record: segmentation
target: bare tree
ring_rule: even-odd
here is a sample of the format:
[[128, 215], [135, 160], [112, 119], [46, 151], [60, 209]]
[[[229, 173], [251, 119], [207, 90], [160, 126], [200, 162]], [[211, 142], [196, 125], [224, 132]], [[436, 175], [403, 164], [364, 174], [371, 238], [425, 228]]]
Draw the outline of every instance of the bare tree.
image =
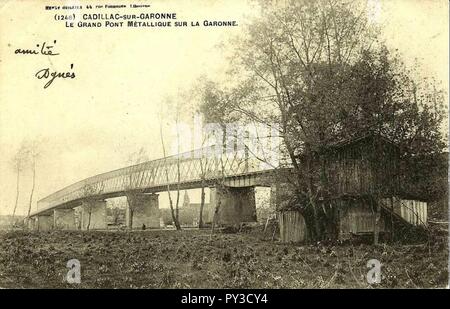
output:
[[[100, 183], [90, 184], [86, 184], [82, 187], [82, 191], [83, 201], [85, 203], [83, 211], [87, 210], [88, 214], [88, 221], [86, 226], [86, 230], [90, 231], [91, 219], [92, 211], [99, 199], [99, 194], [100, 196], [103, 192], [104, 188], [104, 184], [105, 183], [101, 182]], [[84, 213], [83, 216], [84, 218]]]
[[32, 175], [32, 185], [30, 193], [28, 209], [28, 215], [27, 213], [28, 218], [31, 212], [32, 202], [35, 188], [36, 178], [36, 162], [38, 158], [40, 155], [39, 146], [40, 148], [40, 142], [36, 140], [35, 140], [30, 143], [28, 152], [31, 165]]
[[15, 217], [16, 211], [18, 206], [20, 190], [20, 175], [27, 163], [29, 150], [26, 143], [22, 142], [14, 157], [13, 156], [12, 164], [16, 174], [16, 191], [15, 202], [13, 210], [13, 218]]
[[204, 154], [204, 150], [203, 149], [206, 138], [205, 136], [202, 140], [201, 151], [202, 151], [201, 155], [199, 159], [200, 161], [199, 165], [200, 165], [201, 190], [201, 199], [199, 213], [199, 218], [198, 227], [203, 229], [204, 225], [203, 218], [203, 214], [205, 203], [205, 195], [206, 177], [208, 164], [209, 160], [208, 156]]
[[180, 170], [180, 153], [181, 155], [180, 146], [180, 127], [179, 123], [180, 119], [180, 107], [178, 103], [179, 102], [178, 100], [175, 106], [175, 124], [176, 132], [177, 154], [176, 162], [177, 174], [176, 194], [176, 198], [175, 215], [178, 224], [177, 229], [180, 228], [181, 230], [181, 226], [179, 223], [179, 213], [180, 191], [180, 180], [181, 175]]
[[[229, 189], [225, 185], [225, 180], [227, 176], [226, 169], [231, 167], [226, 165], [233, 161], [237, 167], [242, 164], [246, 164], [248, 157], [240, 158], [236, 148], [236, 142], [240, 137], [238, 128], [232, 129], [242, 117], [234, 110], [235, 101], [240, 99], [243, 93], [232, 92], [222, 89], [214, 82], [207, 80], [200, 85], [200, 102], [199, 109], [205, 118], [205, 122], [207, 122], [211, 132], [206, 132], [208, 139], [214, 137], [214, 144], [209, 154], [212, 158], [208, 159], [213, 161], [215, 174], [213, 178], [214, 180], [214, 185], [219, 192], [225, 192]], [[214, 233], [222, 203], [221, 198], [218, 198], [215, 202], [214, 214], [211, 229], [211, 235]], [[207, 166], [211, 163], [206, 162]], [[203, 175], [206, 171], [202, 170]]]
[[[167, 185], [167, 191], [169, 200], [169, 204], [173, 221], [177, 230], [181, 230], [181, 226], [179, 222], [179, 218], [178, 205], [179, 197], [178, 197], [176, 206], [176, 210], [174, 209], [173, 198], [172, 200], [170, 181], [168, 169], [168, 163], [164, 164], [164, 172], [166, 177]], [[163, 153], [163, 157], [166, 161], [167, 157], [166, 147], [165, 145], [163, 131], [163, 125], [162, 121], [163, 117], [163, 112], [162, 107], [161, 105], [161, 110], [159, 114], [160, 134], [160, 139], [162, 147]], [[180, 174], [179, 163], [180, 165], [179, 158], [178, 156], [177, 161], [177, 176], [179, 181]], [[179, 185], [178, 187], [178, 195], [179, 193]], [[179, 146], [179, 142], [178, 140], [178, 144]]]

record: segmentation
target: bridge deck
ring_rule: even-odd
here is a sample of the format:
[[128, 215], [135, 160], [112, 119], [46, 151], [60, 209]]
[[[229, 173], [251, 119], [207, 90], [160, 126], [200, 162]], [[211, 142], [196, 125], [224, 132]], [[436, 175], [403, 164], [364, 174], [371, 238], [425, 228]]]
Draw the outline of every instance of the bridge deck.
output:
[[262, 185], [261, 180], [263, 175], [271, 172], [275, 168], [255, 158], [250, 158], [248, 153], [245, 149], [240, 151], [216, 153], [215, 146], [211, 146], [177, 155], [141, 163], [93, 176], [68, 186], [38, 201], [38, 210], [32, 213], [31, 216], [47, 213], [56, 208], [71, 208], [81, 203], [84, 198], [91, 197], [102, 199], [124, 196], [126, 191], [138, 190], [142, 192], [155, 193], [167, 190], [169, 185], [170, 190], [199, 188], [202, 183], [211, 186], [218, 181], [223, 181], [225, 185], [236, 186], [243, 186]]

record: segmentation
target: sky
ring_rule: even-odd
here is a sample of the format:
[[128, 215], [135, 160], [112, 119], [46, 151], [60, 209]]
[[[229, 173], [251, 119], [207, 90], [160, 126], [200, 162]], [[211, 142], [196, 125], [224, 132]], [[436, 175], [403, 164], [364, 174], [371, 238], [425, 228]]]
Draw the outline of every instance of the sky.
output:
[[[125, 28], [66, 28], [63, 21], [55, 21], [53, 12], [44, 10], [45, 1], [0, 1], [0, 214], [12, 213], [16, 188], [16, 176], [11, 164], [12, 158], [24, 139], [40, 141], [40, 154], [37, 164], [36, 190], [33, 201], [33, 210], [36, 206], [36, 201], [72, 183], [93, 175], [126, 166], [131, 154], [143, 148], [151, 160], [163, 156], [159, 133], [159, 112], [169, 96], [175, 97], [191, 108], [185, 97], [176, 95], [187, 90], [202, 75], [213, 77], [223, 72], [227, 64], [223, 53], [217, 44], [240, 32], [241, 27]], [[416, 57], [423, 66], [423, 74], [442, 81], [444, 90], [448, 91], [448, 2], [428, 0], [370, 0], [375, 13], [373, 21], [383, 26], [383, 34], [389, 46], [397, 48], [407, 62], [412, 62]], [[131, 12], [175, 12], [179, 21], [236, 20], [242, 26], [250, 16], [258, 12], [248, 1], [234, 0], [205, 0], [155, 1], [137, 1], [133, 3], [151, 3], [151, 9], [127, 9]], [[42, 88], [45, 82], [34, 77], [35, 72], [44, 68], [61, 71], [73, 71], [76, 75], [75, 79], [55, 80], [47, 89]], [[21, 175], [18, 214], [26, 214], [32, 175], [26, 169]], [[16, 48], [31, 48], [44, 42], [50, 44], [56, 40], [53, 49], [61, 54], [57, 56], [33, 55], [15, 55]], [[166, 115], [164, 133], [168, 145], [171, 141], [172, 133], [168, 124], [170, 115]], [[99, 1], [60, 1], [61, 5], [68, 4], [107, 3]], [[191, 196], [191, 202], [199, 202], [199, 194], [194, 192]], [[115, 0], [114, 4], [127, 3]]]

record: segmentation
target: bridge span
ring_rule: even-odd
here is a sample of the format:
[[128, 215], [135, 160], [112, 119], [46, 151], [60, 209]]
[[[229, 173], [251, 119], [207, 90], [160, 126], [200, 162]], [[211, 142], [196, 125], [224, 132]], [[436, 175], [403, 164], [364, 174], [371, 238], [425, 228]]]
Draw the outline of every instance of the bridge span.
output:
[[38, 201], [38, 210], [30, 214], [31, 228], [42, 229], [58, 228], [69, 229], [75, 229], [75, 223], [74, 208], [82, 206], [81, 225], [83, 229], [106, 228], [106, 204], [105, 199], [126, 196], [128, 201], [126, 224], [138, 229], [143, 223], [148, 227], [159, 227], [159, 209], [157, 193], [169, 190], [181, 190], [205, 187], [211, 188], [211, 201], [215, 203], [222, 202], [218, 215], [218, 223], [238, 223], [244, 221], [256, 221], [254, 186], [271, 186], [271, 176], [277, 167], [252, 155], [248, 149], [226, 151], [222, 148], [218, 149], [214, 146], [210, 146], [180, 154], [141, 163], [93, 176], [70, 185]]

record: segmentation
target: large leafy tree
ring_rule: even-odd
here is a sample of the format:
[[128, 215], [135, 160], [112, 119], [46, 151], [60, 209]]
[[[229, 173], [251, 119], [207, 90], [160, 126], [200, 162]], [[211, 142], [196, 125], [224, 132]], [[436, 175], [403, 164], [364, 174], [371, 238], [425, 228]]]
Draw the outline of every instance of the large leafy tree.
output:
[[[417, 68], [407, 68], [400, 59], [399, 55], [392, 53], [380, 42], [378, 32], [368, 21], [366, 9], [358, 3], [332, 0], [314, 1], [286, 1], [284, 5], [275, 5], [264, 3], [261, 15], [252, 22], [241, 37], [234, 42], [237, 51], [233, 58], [234, 69], [230, 80], [235, 84], [232, 94], [224, 94], [222, 90], [212, 93], [209, 88], [209, 97], [219, 96], [229, 98], [220, 104], [220, 114], [238, 111], [242, 118], [252, 121], [267, 123], [275, 122], [279, 124], [285, 150], [294, 168], [296, 177], [292, 180], [297, 199], [296, 204], [300, 205], [312, 238], [322, 238], [323, 213], [318, 201], [326, 189], [320, 176], [321, 172], [317, 154], [330, 145], [368, 131], [374, 131], [382, 134], [399, 144], [402, 156], [408, 160], [414, 157], [417, 168], [421, 163], [416, 158], [438, 154], [444, 146], [441, 125], [444, 116], [443, 97], [436, 84], [415, 74]], [[207, 99], [205, 109], [212, 106]]]

